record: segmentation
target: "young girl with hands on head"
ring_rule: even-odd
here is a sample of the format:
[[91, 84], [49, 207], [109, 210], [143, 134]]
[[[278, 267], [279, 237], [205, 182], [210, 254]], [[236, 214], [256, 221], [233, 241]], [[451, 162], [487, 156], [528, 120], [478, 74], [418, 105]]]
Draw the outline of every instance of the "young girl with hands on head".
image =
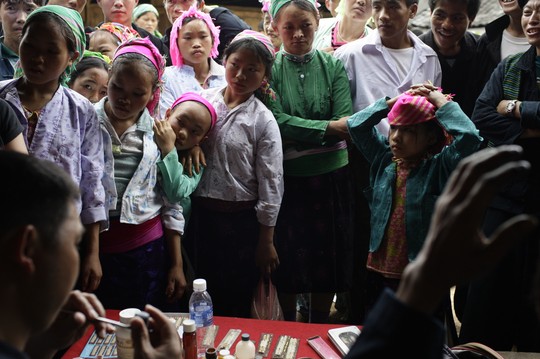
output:
[[171, 60], [173, 65], [166, 68], [164, 76], [164, 87], [160, 102], [160, 115], [164, 115], [165, 111], [170, 108], [173, 102], [184, 93], [190, 91], [199, 91], [208, 88], [221, 87], [225, 85], [225, 72], [223, 67], [212, 59], [218, 57], [219, 31], [208, 14], [197, 10], [196, 6], [192, 6], [188, 11], [183, 12], [181, 16], [175, 20], [171, 32], [170, 48]]
[[24, 129], [24, 136], [29, 153], [33, 156], [52, 161], [67, 171], [80, 189], [81, 197], [78, 207], [82, 222], [86, 228], [85, 236], [82, 246], [82, 260], [80, 276], [80, 288], [85, 291], [93, 291], [98, 287], [102, 273], [99, 260], [98, 242], [100, 223], [106, 221], [105, 194], [101, 180], [103, 176], [103, 144], [95, 111], [90, 102], [81, 95], [64, 86], [74, 69], [75, 65], [82, 57], [86, 41], [82, 19], [77, 11], [57, 5], [48, 5], [35, 10], [29, 15], [23, 28], [20, 49], [21, 78], [0, 82], [0, 97], [10, 103]]
[[157, 162], [160, 158], [160, 152], [154, 140], [153, 128], [154, 120], [152, 116], [159, 100], [159, 87], [164, 68], [164, 60], [150, 40], [145, 38], [132, 40], [119, 45], [112, 64], [107, 97], [95, 105], [103, 132], [105, 153], [105, 187], [108, 197], [110, 230], [100, 236], [100, 257], [103, 269], [103, 279], [97, 294], [107, 308], [120, 309], [130, 307], [144, 308], [147, 303], [172, 310], [178, 310], [173, 303], [182, 296], [186, 283], [183, 271], [180, 244], [184, 223], [181, 208], [178, 204], [171, 204], [162, 192], [158, 177]]
[[[426, 237], [435, 203], [451, 173], [461, 159], [476, 151], [482, 140], [474, 125], [457, 104], [430, 83], [412, 87], [408, 92], [392, 99], [381, 99], [348, 119], [343, 117], [338, 123], [346, 134], [347, 127], [353, 142], [371, 165], [370, 176], [370, 187], [365, 193], [371, 208], [371, 238], [367, 263], [368, 280], [367, 307], [372, 306], [385, 287], [396, 289], [405, 266], [416, 257]], [[390, 126], [388, 138], [379, 133], [375, 126], [387, 116]]]
[[201, 95], [213, 105], [217, 113], [217, 123], [201, 146], [206, 156], [207, 165], [193, 197], [193, 209], [186, 245], [198, 276], [205, 278], [211, 291], [215, 315], [249, 317], [253, 293], [261, 273], [270, 274], [280, 262], [273, 244], [274, 229], [283, 193], [282, 173], [282, 146], [278, 126], [272, 114], [260, 99], [270, 95], [265, 86], [270, 75], [274, 54], [273, 44], [265, 35], [249, 30], [244, 30], [235, 37], [225, 51], [226, 87], [204, 90]]

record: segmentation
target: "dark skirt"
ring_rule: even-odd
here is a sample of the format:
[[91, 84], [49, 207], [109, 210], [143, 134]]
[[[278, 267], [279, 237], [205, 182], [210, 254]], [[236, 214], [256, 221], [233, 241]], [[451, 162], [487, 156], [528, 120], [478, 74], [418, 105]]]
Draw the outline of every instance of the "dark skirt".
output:
[[235, 209], [231, 212], [226, 212], [222, 210], [210, 209], [195, 199], [193, 203], [193, 208], [188, 233], [184, 244], [193, 265], [196, 277], [205, 279], [207, 283], [207, 289], [213, 301], [214, 315], [223, 316], [250, 317], [250, 309], [254, 291], [261, 273], [255, 264], [255, 253], [258, 241], [259, 226], [254, 209]]
[[352, 232], [352, 194], [348, 166], [330, 173], [317, 176], [305, 177], [284, 176], [285, 191], [277, 225], [275, 242], [280, 261], [280, 265], [274, 275], [274, 281], [280, 293], [325, 293], [346, 291], [350, 286], [352, 274], [352, 257], [353, 253]]
[[100, 254], [100, 258], [103, 274], [101, 281], [96, 294], [106, 309], [144, 308], [145, 304], [149, 303], [163, 310], [172, 311], [180, 310], [166, 303], [166, 297], [165, 292], [168, 269], [170, 261], [165, 249], [164, 238], [160, 238], [127, 252]]

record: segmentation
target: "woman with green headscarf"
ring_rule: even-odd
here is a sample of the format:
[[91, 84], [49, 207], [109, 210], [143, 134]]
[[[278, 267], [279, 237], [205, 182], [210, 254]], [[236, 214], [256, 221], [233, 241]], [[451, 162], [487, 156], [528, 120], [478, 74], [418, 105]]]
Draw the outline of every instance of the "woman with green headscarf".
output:
[[132, 21], [138, 26], [142, 28], [160, 39], [164, 36], [158, 31], [159, 21], [159, 13], [157, 9], [153, 5], [144, 3], [137, 6], [133, 11], [132, 17]]
[[74, 10], [55, 5], [49, 5], [38, 9], [29, 15], [23, 28], [20, 49], [20, 66], [22, 70], [20, 78], [0, 82], [0, 97], [10, 103], [24, 129], [24, 135], [30, 155], [53, 161], [67, 171], [80, 189], [81, 197], [77, 207], [82, 222], [87, 227], [84, 244], [85, 255], [82, 259], [80, 286], [82, 290], [92, 291], [97, 288], [102, 274], [98, 254], [98, 245], [99, 223], [106, 220], [105, 195], [101, 180], [104, 171], [103, 148], [102, 138], [96, 113], [91, 103], [81, 95], [62, 85], [72, 72], [75, 65], [83, 55], [85, 44], [85, 37], [83, 24], [80, 14]]

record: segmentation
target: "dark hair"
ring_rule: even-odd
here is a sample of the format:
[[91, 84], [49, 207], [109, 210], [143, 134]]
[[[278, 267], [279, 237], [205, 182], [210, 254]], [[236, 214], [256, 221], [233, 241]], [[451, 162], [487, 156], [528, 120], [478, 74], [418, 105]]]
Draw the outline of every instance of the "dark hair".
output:
[[[265, 45], [258, 40], [254, 38], [247, 37], [230, 43], [225, 50], [223, 58], [225, 63], [230, 55], [242, 49], [252, 51], [256, 55], [260, 62], [264, 64], [265, 68], [265, 75], [268, 81], [270, 81], [274, 57], [272, 53], [268, 49]], [[259, 88], [255, 93], [256, 97], [262, 101], [266, 103], [266, 97]]]
[[111, 73], [113, 73], [121, 66], [125, 65], [129, 65], [137, 63], [140, 63], [147, 67], [151, 73], [153, 77], [152, 85], [153, 83], [152, 93], [156, 87], [159, 83], [159, 76], [158, 71], [152, 62], [147, 58], [143, 55], [138, 53], [125, 53], [115, 58], [111, 66]]
[[90, 69], [96, 68], [101, 69], [108, 71], [109, 67], [107, 63], [103, 60], [99, 58], [95, 57], [84, 57], [81, 61], [76, 64], [75, 70], [71, 74], [68, 84], [70, 87], [76, 80], [76, 79], [86, 71]]
[[[467, 5], [467, 13], [469, 20], [471, 20], [475, 18], [479, 10], [480, 6], [480, 0], [456, 0]], [[439, 2], [444, 0], [428, 0], [429, 7], [431, 11], [433, 11]]]
[[28, 18], [22, 29], [22, 35], [25, 35], [29, 26], [35, 22], [40, 22], [46, 24], [56, 24], [58, 27], [62, 36], [66, 39], [66, 44], [69, 54], [72, 55], [77, 51], [75, 35], [66, 22], [58, 15], [53, 12], [40, 12]]
[[530, 1], [528, 0], [518, 0], [518, 5], [521, 6], [519, 7], [523, 9], [523, 7]]
[[408, 7], [412, 6], [414, 4], [418, 4], [419, 0], [405, 0], [405, 2], [407, 6]]
[[306, 0], [293, 0], [283, 5], [278, 11], [273, 19], [273, 20], [276, 24], [278, 20], [283, 9], [284, 9], [289, 6], [293, 5], [300, 9], [300, 10], [307, 11], [313, 14], [313, 16], [317, 19], [319, 18], [319, 14], [317, 9], [315, 7], [310, 1]]
[[71, 201], [79, 200], [79, 190], [67, 173], [61, 168], [51, 162], [11, 151], [0, 151], [0, 166], [4, 175], [0, 176], [0, 205], [2, 216], [0, 216], [0, 238], [4, 236], [13, 230], [26, 225], [33, 225], [48, 245], [56, 245], [58, 236], [58, 229], [67, 218], [69, 205]]

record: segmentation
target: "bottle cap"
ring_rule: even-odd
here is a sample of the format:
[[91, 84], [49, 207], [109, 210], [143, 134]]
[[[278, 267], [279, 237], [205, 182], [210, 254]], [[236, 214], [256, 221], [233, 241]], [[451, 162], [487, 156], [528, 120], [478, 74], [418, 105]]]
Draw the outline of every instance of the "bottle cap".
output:
[[241, 337], [241, 340], [244, 341], [249, 341], [250, 339], [250, 335], [247, 333], [243, 333]]
[[189, 319], [185, 319], [182, 323], [183, 327], [183, 331], [186, 333], [191, 333], [196, 331], [196, 324], [194, 320]]
[[205, 355], [207, 359], [217, 358], [216, 351], [216, 349], [212, 347], [206, 349], [206, 353]]
[[196, 291], [205, 291], [207, 288], [206, 280], [204, 279], [195, 279], [193, 282], [193, 289]]
[[220, 357], [224, 357], [230, 355], [230, 351], [226, 349], [223, 349], [219, 351], [219, 355]]
[[137, 308], [129, 308], [123, 310], [119, 313], [120, 321], [121, 322], [125, 324], [130, 324], [131, 320], [138, 314], [141, 313], [141, 310]]

